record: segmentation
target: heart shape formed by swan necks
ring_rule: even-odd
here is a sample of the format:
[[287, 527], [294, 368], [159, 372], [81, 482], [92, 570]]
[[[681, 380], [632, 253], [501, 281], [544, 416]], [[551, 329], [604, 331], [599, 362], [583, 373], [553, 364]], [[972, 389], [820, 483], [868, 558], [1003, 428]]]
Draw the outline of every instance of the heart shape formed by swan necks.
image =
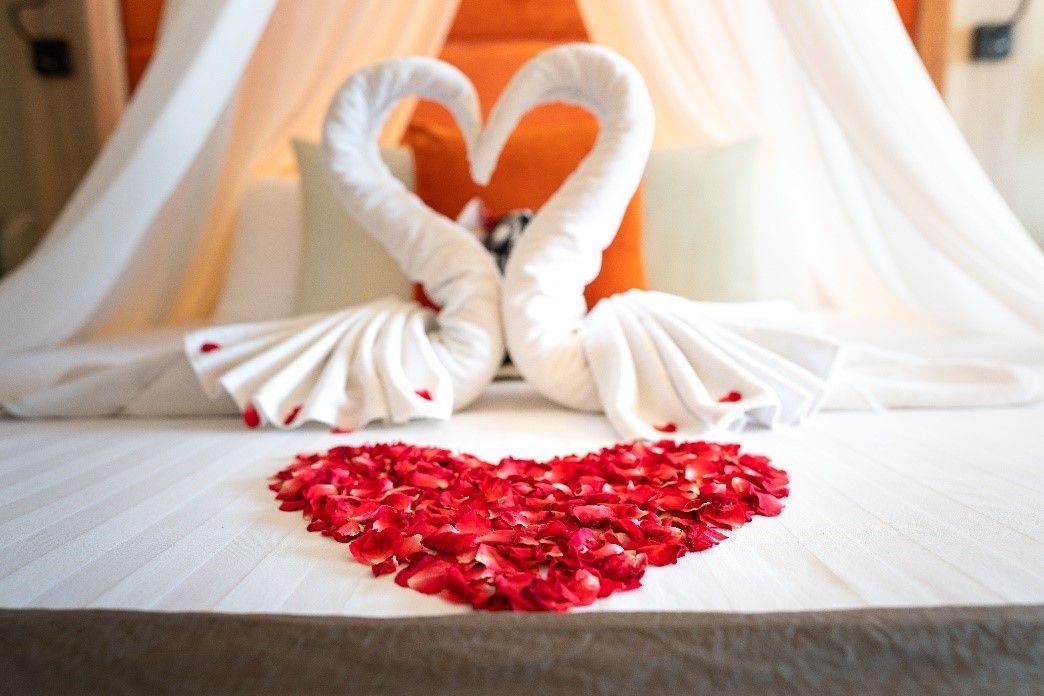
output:
[[302, 511], [309, 529], [346, 544], [355, 560], [370, 565], [375, 576], [396, 573], [396, 584], [482, 610], [563, 611], [620, 591], [638, 588], [648, 565], [671, 565], [688, 552], [706, 550], [726, 538], [722, 530], [736, 529], [757, 515], [777, 516], [788, 493], [788, 477], [764, 456], [742, 453], [737, 444], [663, 441], [620, 444], [595, 452], [540, 461], [508, 457], [494, 464], [475, 457], [438, 448], [399, 443], [336, 447], [323, 454], [301, 454], [270, 483], [283, 511]]

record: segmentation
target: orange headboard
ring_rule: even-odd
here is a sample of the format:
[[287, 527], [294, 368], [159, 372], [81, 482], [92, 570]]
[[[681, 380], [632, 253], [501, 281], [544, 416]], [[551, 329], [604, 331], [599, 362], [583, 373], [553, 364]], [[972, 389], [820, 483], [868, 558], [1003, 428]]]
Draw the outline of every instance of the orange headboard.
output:
[[129, 88], [133, 90], [139, 81], [154, 51], [158, 33], [158, 27], [163, 8], [164, 0], [121, 0], [121, 5], [126, 51]]
[[[552, 43], [588, 40], [582, 18], [574, 2], [562, 2], [558, 0], [465, 0], [461, 5], [449, 38], [450, 42], [464, 43], [475, 40], [502, 39], [520, 39], [537, 36]], [[132, 90], [136, 86], [154, 51], [164, 0], [121, 0], [127, 56], [128, 81]], [[894, 0], [908, 32], [915, 35], [920, 0]]]
[[911, 36], [915, 36], [919, 7], [919, 0], [895, 0], [895, 3], [907, 32]]

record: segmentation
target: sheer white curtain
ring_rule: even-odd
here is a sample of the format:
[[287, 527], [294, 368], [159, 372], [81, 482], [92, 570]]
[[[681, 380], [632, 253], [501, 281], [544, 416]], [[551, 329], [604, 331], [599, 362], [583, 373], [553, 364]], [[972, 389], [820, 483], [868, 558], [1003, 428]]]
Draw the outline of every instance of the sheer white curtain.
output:
[[[0, 283], [1, 354], [45, 347], [79, 336], [129, 330], [173, 321], [203, 319], [212, 307], [223, 279], [231, 226], [244, 184], [251, 172], [285, 166], [291, 136], [317, 135], [320, 119], [337, 85], [358, 67], [395, 55], [434, 53], [442, 46], [460, 0], [235, 0], [183, 1], [169, 3], [158, 51], [122, 121], [94, 167], [34, 255]], [[385, 138], [395, 140], [406, 119], [395, 118]]]
[[[649, 83], [658, 116], [657, 144], [723, 143], [755, 135], [761, 140], [759, 278], [763, 295], [793, 299], [806, 306], [829, 306], [891, 316], [925, 316], [966, 330], [1044, 331], [1044, 258], [981, 171], [928, 80], [888, 0], [849, 3], [803, 0], [578, 0], [593, 37], [636, 62]], [[181, 0], [170, 3], [157, 56], [109, 144], [34, 256], [0, 283], [0, 355], [53, 345], [72, 338], [207, 317], [222, 284], [231, 226], [246, 179], [251, 173], [285, 167], [289, 137], [315, 134], [322, 113], [338, 83], [357, 67], [392, 55], [437, 52], [455, 15], [458, 0]]]
[[813, 305], [893, 317], [921, 316], [962, 330], [1026, 334], [1044, 331], [1044, 255], [1011, 213], [974, 158], [933, 87], [907, 37], [891, 0], [848, 3], [814, 0], [578, 0], [593, 39], [618, 50], [638, 66], [649, 83], [657, 113], [657, 145], [721, 144], [756, 135], [761, 141], [761, 178], [757, 200], [761, 293]]

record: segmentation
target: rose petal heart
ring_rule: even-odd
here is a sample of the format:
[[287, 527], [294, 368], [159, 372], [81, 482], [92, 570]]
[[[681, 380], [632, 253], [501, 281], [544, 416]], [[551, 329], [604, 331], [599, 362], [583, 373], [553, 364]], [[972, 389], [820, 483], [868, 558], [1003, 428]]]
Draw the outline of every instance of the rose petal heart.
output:
[[303, 511], [309, 529], [347, 544], [352, 558], [370, 565], [375, 576], [393, 573], [399, 585], [479, 609], [562, 611], [620, 591], [639, 587], [647, 566], [671, 565], [688, 552], [706, 550], [726, 537], [722, 530], [735, 529], [757, 515], [777, 516], [788, 493], [788, 474], [771, 466], [767, 457], [743, 453], [737, 444], [662, 441], [621, 444], [588, 454], [559, 457], [544, 462], [508, 457], [495, 464], [439, 448], [397, 443], [336, 447], [323, 454], [301, 454], [269, 484], [284, 511]]

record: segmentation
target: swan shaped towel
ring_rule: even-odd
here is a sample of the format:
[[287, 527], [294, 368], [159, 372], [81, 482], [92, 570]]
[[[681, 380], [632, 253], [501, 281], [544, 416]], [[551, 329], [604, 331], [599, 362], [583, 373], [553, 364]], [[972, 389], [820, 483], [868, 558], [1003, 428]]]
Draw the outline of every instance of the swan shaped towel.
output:
[[496, 373], [504, 354], [500, 314], [500, 273], [493, 258], [469, 230], [433, 211], [395, 179], [380, 158], [377, 137], [389, 112], [402, 98], [419, 97], [440, 102], [455, 116], [471, 153], [480, 132], [480, 113], [476, 94], [469, 80], [454, 67], [431, 58], [411, 57], [382, 62], [358, 72], [344, 84], [329, 108], [323, 131], [322, 152], [329, 184], [344, 206], [389, 252], [410, 279], [423, 284], [428, 295], [442, 308], [438, 315], [416, 303], [391, 297], [337, 312], [265, 323], [212, 327], [185, 336], [185, 352], [204, 388], [212, 397], [226, 391], [248, 419], [287, 428], [313, 419], [344, 429], [379, 420], [398, 422], [420, 417], [445, 419], [475, 399]]
[[507, 348], [520, 373], [549, 399], [573, 409], [603, 411], [622, 438], [662, 437], [662, 433], [697, 434], [712, 428], [798, 424], [824, 405], [843, 407], [989, 405], [1030, 401], [1041, 391], [1039, 377], [1030, 371], [983, 363], [939, 363], [854, 345], [842, 345], [821, 336], [809, 319], [784, 303], [700, 303], [657, 292], [630, 291], [601, 300], [588, 314], [582, 292], [599, 270], [602, 251], [610, 243], [642, 175], [653, 139], [654, 116], [646, 86], [634, 66], [607, 48], [579, 44], [549, 50], [535, 57], [518, 72], [493, 110], [472, 159], [474, 178], [487, 183], [507, 138], [525, 112], [547, 101], [563, 101], [587, 108], [599, 119], [601, 130], [593, 150], [528, 225], [507, 261], [503, 287], [503, 310]]

